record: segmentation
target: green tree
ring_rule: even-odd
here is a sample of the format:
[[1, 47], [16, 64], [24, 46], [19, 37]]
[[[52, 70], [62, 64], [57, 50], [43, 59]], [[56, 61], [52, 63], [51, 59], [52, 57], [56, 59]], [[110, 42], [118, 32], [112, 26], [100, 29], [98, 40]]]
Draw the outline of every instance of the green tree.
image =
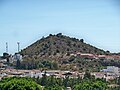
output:
[[33, 79], [28, 78], [14, 77], [10, 78], [7, 78], [3, 79], [0, 83], [0, 90], [42, 90], [42, 87], [32, 80]]
[[120, 76], [118, 79], [118, 85], [120, 85]]
[[80, 43], [81, 41], [83, 44], [84, 40], [85, 39], [80, 39]]
[[106, 82], [104, 82], [100, 80], [95, 80], [94, 82], [89, 80], [84, 80], [83, 82], [79, 83], [79, 84], [74, 86], [73, 90], [106, 90], [108, 88]]
[[46, 85], [50, 82], [47, 81], [48, 77], [47, 78], [46, 71], [44, 75], [43, 73], [43, 76], [40, 80], [40, 85], [44, 86], [48, 86]]
[[17, 60], [16, 64], [16, 68], [19, 69], [20, 67], [20, 60]]
[[68, 87], [69, 77], [70, 76], [66, 76], [63, 80], [63, 85], [66, 87]]
[[55, 85], [57, 86], [49, 86], [44, 88], [43, 90], [65, 90], [63, 87], [59, 86]]

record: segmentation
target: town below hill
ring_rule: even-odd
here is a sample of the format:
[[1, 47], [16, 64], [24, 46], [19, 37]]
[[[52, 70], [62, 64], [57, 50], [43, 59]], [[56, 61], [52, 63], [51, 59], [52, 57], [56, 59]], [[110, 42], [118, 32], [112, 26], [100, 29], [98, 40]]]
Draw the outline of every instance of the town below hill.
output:
[[[104, 90], [119, 90], [120, 84], [120, 68], [113, 66], [107, 66], [107, 68], [100, 70], [102, 71], [96, 72], [81, 72], [75, 71], [69, 70], [71, 71], [55, 70], [38, 70], [36, 69], [32, 70], [8, 69], [0, 70], [0, 88], [10, 88], [11, 86], [8, 85], [12, 85], [13, 85], [11, 80], [13, 79], [17, 81], [14, 82], [14, 84], [17, 84], [16, 87], [14, 87], [15, 85], [12, 87], [16, 88], [22, 87], [23, 88], [23, 82], [26, 81], [26, 82], [30, 81], [29, 79], [33, 80], [38, 84], [40, 85], [42, 89], [36, 89], [39, 90], [47, 90], [55, 88], [58, 90], [91, 90], [92, 87], [92, 90], [99, 90], [97, 89]], [[19, 80], [20, 79], [24, 80], [21, 82], [18, 82]], [[10, 84], [7, 84], [8, 82], [5, 80], [9, 80], [9, 83]], [[86, 89], [81, 89], [81, 87], [84, 88]], [[27, 81], [23, 79], [25, 79], [26, 77]], [[45, 89], [48, 88], [50, 89]], [[22, 82], [22, 86], [21, 85]], [[20, 83], [20, 87], [19, 85]], [[26, 83], [25, 85], [27, 85]], [[34, 90], [33, 88], [32, 90]], [[17, 82], [19, 83], [16, 83]]]

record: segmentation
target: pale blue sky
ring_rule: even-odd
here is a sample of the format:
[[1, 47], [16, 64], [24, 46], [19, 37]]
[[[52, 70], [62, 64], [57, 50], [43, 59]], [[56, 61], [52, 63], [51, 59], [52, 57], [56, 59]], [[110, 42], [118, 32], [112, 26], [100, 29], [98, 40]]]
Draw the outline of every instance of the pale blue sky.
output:
[[0, 0], [0, 54], [1, 54], [6, 51], [5, 50], [5, 43], [8, 42], [9, 46], [9, 53], [13, 53], [17, 51], [17, 42], [19, 41], [21, 44], [21, 49], [22, 49], [39, 39], [43, 36], [46, 36], [50, 34], [55, 34], [60, 32], [66, 35], [73, 37], [80, 38], [78, 39], [82, 38], [86, 41], [85, 42], [102, 49], [111, 51], [112, 52], [120, 52], [120, 1], [118, 0]]

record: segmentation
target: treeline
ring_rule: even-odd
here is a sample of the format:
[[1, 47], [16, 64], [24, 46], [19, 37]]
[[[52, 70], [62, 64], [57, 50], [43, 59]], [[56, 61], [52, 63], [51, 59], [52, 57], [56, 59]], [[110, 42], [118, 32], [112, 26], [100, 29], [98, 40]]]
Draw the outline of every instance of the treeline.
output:
[[[83, 79], [82, 78], [78, 76], [78, 78], [71, 78], [68, 76], [67, 76], [64, 78], [56, 78], [53, 76], [48, 77], [44, 74], [42, 78], [38, 79], [40, 78], [33, 78], [33, 80], [37, 82], [39, 84], [45, 87], [46, 88], [58, 87], [58, 86], [63, 88], [64, 89], [67, 87], [71, 87], [72, 90], [120, 90], [119, 88], [120, 88], [120, 87], [115, 87], [113, 88], [107, 86], [111, 83], [108, 82], [104, 79], [95, 79], [95, 77], [90, 75], [90, 73], [86, 72], [86, 73]], [[120, 86], [120, 78], [118, 78], [118, 80], [116, 84], [119, 84]], [[63, 89], [59, 89], [57, 90], [61, 90]], [[51, 89], [46, 89], [49, 90]]]
[[9, 78], [5, 78], [0, 81], [0, 90], [42, 90], [42, 89], [41, 85], [38, 84], [31, 79], [26, 77], [25, 78], [17, 77], [13, 77]]
[[29, 60], [25, 60], [21, 62], [19, 61], [15, 62], [17, 63], [15, 64], [17, 69], [39, 69], [44, 70], [42, 69], [53, 70], [58, 70], [56, 69], [63, 70], [70, 70], [82, 72], [87, 71], [94, 72], [98, 72], [103, 69], [107, 67], [108, 66], [115, 66], [120, 67], [120, 61], [118, 60], [107, 60], [95, 59], [91, 59], [76, 57], [72, 56], [69, 58], [59, 62], [55, 60], [47, 59], [37, 60], [33, 59], [28, 61]]
[[120, 68], [120, 60], [104, 60], [99, 62], [102, 64], [100, 65], [105, 66], [115, 66]]
[[[71, 78], [68, 76], [67, 76], [64, 78], [56, 78], [53, 76], [51, 76], [47, 77], [45, 73], [42, 78], [34, 78], [22, 77], [24, 78], [18, 77], [6, 78], [2, 79], [2, 81], [0, 83], [0, 90], [66, 90], [67, 87], [71, 87], [72, 90], [120, 90], [120, 86], [112, 88], [107, 86], [110, 84], [110, 83], [103, 79], [95, 79], [93, 75], [92, 77], [88, 72], [86, 72], [85, 77], [83, 79], [78, 76], [78, 78]], [[120, 78], [117, 79], [117, 84], [120, 85]]]
[[36, 60], [30, 60], [29, 62], [27, 61], [21, 61], [23, 62], [17, 61], [16, 64], [16, 68], [19, 69], [29, 69], [27, 70], [34, 69], [40, 69], [38, 68], [45, 69], [58, 69], [58, 63], [54, 61], [48, 60], [42, 60], [38, 61], [40, 60], [34, 61]]
[[107, 88], [107, 82], [103, 79], [95, 79], [93, 75], [92, 77], [89, 73], [86, 73], [84, 78], [82, 80], [82, 78], [78, 76], [78, 78], [71, 78], [68, 76], [67, 76], [64, 78], [56, 78], [53, 76], [48, 77], [44, 74], [42, 78], [38, 79], [40, 78], [34, 78], [34, 82], [35, 81], [39, 84], [46, 87], [52, 87], [59, 86], [64, 88], [69, 87], [73, 88], [71, 89], [74, 90], [106, 90]]
[[67, 59], [57, 61], [53, 59], [41, 59], [35, 60], [35, 58], [33, 59], [29, 58], [31, 57], [27, 58], [21, 62], [19, 61], [15, 62], [17, 63], [15, 64], [17, 69], [43, 69], [58, 70], [56, 69], [63, 70], [70, 70], [83, 72], [85, 71], [89, 71], [93, 72], [100, 71], [100, 70], [105, 68], [107, 66], [115, 66], [120, 67], [120, 60], [108, 60], [96, 59], [82, 58], [78, 56], [74, 57], [76, 56], [72, 56], [68, 58], [65, 58]]

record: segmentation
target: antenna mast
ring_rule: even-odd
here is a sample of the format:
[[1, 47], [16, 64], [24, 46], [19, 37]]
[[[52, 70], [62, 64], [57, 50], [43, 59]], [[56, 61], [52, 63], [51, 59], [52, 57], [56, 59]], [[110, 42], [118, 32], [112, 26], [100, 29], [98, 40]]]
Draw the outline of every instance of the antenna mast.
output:
[[6, 42], [6, 53], [8, 53], [8, 42]]
[[18, 46], [18, 53], [20, 49], [20, 42], [17, 42]]

